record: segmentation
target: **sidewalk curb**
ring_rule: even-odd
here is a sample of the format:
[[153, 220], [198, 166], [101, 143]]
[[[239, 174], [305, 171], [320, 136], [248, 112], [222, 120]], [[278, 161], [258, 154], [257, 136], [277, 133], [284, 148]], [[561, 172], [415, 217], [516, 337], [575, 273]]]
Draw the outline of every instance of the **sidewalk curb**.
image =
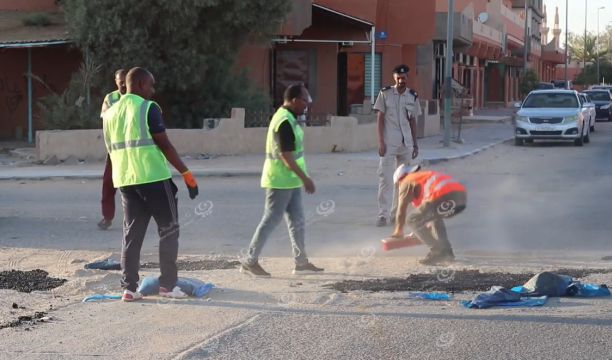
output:
[[[101, 168], [100, 173], [92, 174], [45, 175], [41, 176], [34, 175], [30, 176], [3, 176], [0, 172], [0, 181], [13, 181], [36, 180], [64, 179], [77, 180], [101, 180], [103, 176]], [[224, 178], [231, 177], [257, 177], [261, 176], [261, 170], [254, 171], [225, 169], [227, 170], [214, 170], [192, 169], [193, 176], [204, 177]], [[512, 139], [512, 136], [481, 147], [469, 152], [457, 155], [437, 158], [427, 159], [422, 160], [422, 165], [431, 165], [453, 160], [461, 159], [469, 157]], [[179, 177], [177, 173], [173, 173], [174, 178]]]
[[489, 144], [479, 148], [467, 153], [454, 156], [449, 156], [449, 157], [429, 159], [423, 160], [423, 165], [431, 165], [447, 161], [461, 159], [469, 157], [481, 152], [510, 140], [514, 137], [513, 136], [502, 140]]

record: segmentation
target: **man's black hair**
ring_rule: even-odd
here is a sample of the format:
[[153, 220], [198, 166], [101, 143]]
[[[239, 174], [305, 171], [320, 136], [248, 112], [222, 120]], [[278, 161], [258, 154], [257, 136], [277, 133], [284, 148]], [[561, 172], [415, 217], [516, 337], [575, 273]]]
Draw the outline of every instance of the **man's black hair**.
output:
[[302, 84], [292, 84], [285, 89], [283, 96], [283, 100], [287, 102], [290, 101], [295, 98], [301, 97], [303, 93], [303, 89], [304, 85]]

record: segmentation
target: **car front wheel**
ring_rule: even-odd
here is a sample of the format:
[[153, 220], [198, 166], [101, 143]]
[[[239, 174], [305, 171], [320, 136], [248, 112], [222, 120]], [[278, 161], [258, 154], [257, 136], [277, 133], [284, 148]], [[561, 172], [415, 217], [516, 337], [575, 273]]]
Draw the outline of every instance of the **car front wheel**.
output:
[[513, 139], [515, 140], [514, 142], [515, 146], [522, 146], [524, 143], [523, 139], [517, 138]]
[[577, 146], [583, 146], [584, 142], [584, 128], [582, 132], [581, 130], [581, 136], [578, 138], [574, 140], [574, 145]]

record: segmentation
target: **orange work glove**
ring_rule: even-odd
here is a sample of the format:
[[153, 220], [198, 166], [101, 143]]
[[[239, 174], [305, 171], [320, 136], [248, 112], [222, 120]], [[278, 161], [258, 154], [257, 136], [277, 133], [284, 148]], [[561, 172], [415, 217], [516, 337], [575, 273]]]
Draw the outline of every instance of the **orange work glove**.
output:
[[194, 199], [199, 193], [198, 186], [196, 181], [191, 171], [188, 170], [182, 174], [184, 181], [188, 189], [190, 199]]

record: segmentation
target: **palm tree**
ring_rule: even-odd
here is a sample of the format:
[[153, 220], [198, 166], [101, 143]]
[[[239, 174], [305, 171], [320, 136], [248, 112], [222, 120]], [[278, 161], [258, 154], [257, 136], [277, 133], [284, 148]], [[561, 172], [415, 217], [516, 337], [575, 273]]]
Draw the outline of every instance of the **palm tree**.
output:
[[[596, 49], [596, 36], [592, 34], [587, 34], [586, 43], [584, 36], [570, 33], [568, 37], [568, 49], [571, 59], [581, 62], [596, 62], [598, 55]], [[607, 52], [607, 49], [600, 49], [599, 56], [601, 56]]]

